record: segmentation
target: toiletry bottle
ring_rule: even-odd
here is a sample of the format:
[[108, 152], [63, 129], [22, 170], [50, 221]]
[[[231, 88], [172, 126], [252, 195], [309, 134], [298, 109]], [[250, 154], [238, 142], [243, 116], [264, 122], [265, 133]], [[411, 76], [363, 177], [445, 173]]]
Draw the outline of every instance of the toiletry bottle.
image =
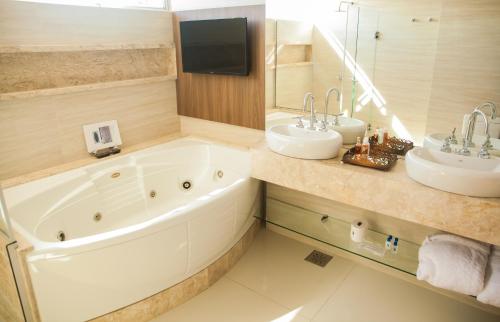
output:
[[383, 137], [383, 144], [387, 144], [389, 140], [389, 134], [387, 130], [385, 129], [384, 128]]
[[379, 136], [378, 129], [375, 129], [374, 133], [372, 137], [370, 137], [369, 142], [372, 144], [378, 144], [378, 138]]
[[387, 239], [386, 240], [385, 247], [388, 251], [389, 250], [391, 249], [391, 245], [393, 236], [392, 235], [388, 235]]
[[379, 128], [377, 129], [378, 135], [378, 144], [382, 144], [383, 142], [383, 136], [384, 130], [383, 128]]
[[367, 158], [369, 154], [370, 146], [368, 139], [369, 138], [365, 136], [363, 140], [363, 142], [361, 148], [361, 154], [362, 158]]
[[397, 253], [398, 249], [398, 245], [399, 239], [397, 237], [394, 239], [393, 248], [393, 253]]
[[361, 154], [362, 145], [361, 142], [361, 138], [359, 137], [357, 137], [357, 141], [355, 145], [355, 150], [354, 148], [355, 155], [357, 155]]

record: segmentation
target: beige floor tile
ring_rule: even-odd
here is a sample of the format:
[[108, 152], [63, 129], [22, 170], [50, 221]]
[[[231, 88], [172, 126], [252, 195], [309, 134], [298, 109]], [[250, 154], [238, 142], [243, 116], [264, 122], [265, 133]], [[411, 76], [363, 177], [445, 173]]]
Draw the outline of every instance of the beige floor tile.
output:
[[432, 322], [496, 322], [500, 321], [500, 317], [492, 315], [433, 292], [377, 271], [358, 265], [352, 271], [335, 293], [314, 318], [314, 322]]
[[154, 320], [151, 322], [293, 322], [305, 322], [309, 321], [301, 317], [295, 312], [279, 305], [235, 282], [224, 277], [207, 290], [189, 301]]
[[255, 291], [292, 310], [297, 310], [301, 316], [308, 318], [313, 317], [345, 278], [354, 265], [351, 261], [337, 256], [324, 268], [315, 265], [303, 260], [314, 248], [269, 231], [261, 231], [251, 247], [245, 255], [232, 270], [225, 276]]

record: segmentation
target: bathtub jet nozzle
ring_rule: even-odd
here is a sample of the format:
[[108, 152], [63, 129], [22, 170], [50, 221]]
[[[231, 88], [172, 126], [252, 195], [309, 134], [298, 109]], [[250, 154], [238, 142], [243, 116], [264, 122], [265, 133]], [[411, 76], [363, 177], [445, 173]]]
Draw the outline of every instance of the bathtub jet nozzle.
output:
[[57, 234], [57, 237], [56, 237], [59, 241], [63, 242], [61, 241], [65, 241], [66, 237], [64, 232], [63, 231], [59, 231]]

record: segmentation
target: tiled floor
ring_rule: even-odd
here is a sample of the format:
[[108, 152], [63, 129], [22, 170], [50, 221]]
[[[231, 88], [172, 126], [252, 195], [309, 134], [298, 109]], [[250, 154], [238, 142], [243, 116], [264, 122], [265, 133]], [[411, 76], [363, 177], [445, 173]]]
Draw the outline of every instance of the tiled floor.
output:
[[324, 269], [303, 260], [314, 248], [271, 232], [262, 230], [247, 253], [229, 273], [210, 288], [188, 302], [158, 318], [154, 322], [282, 322], [294, 321], [301, 322], [411, 322], [430, 321], [443, 322], [449, 321], [458, 322], [499, 322], [500, 318], [425, 289], [337, 256]]

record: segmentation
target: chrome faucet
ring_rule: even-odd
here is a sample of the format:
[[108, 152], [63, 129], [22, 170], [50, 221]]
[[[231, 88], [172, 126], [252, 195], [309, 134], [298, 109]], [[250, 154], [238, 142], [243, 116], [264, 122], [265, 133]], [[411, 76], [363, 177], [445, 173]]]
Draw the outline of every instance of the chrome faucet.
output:
[[489, 125], [486, 114], [477, 108], [471, 113], [469, 119], [466, 134], [464, 139], [463, 140], [463, 145], [462, 149], [458, 150], [457, 153], [461, 155], [468, 156], [471, 154], [469, 149], [468, 148], [472, 146], [472, 139], [474, 130], [474, 126], [476, 119], [477, 115], [481, 115], [483, 117], [485, 124], [485, 135], [488, 136], [489, 129]]
[[303, 106], [303, 112], [306, 113], [307, 111], [307, 103], [310, 102], [310, 122], [308, 129], [313, 130], [315, 130], [315, 124], [317, 121], [314, 108], [314, 97], [312, 93], [311, 92], [307, 92], [304, 97]]
[[[325, 102], [324, 119], [322, 122], [322, 126], [320, 130], [325, 131], [327, 131], [328, 121], [327, 122], [328, 113], [329, 99], [331, 94], [335, 92], [336, 97], [336, 101], [339, 102], [340, 100], [340, 91], [336, 88], [331, 87], [333, 88], [328, 89], [325, 96]], [[339, 124], [337, 115], [336, 115], [333, 125], [337, 125]]]
[[489, 107], [491, 112], [491, 118], [492, 120], [496, 118], [496, 107], [495, 103], [491, 102], [488, 101], [488, 102], [483, 103], [477, 107], [475, 109], [479, 110], [485, 107]]

